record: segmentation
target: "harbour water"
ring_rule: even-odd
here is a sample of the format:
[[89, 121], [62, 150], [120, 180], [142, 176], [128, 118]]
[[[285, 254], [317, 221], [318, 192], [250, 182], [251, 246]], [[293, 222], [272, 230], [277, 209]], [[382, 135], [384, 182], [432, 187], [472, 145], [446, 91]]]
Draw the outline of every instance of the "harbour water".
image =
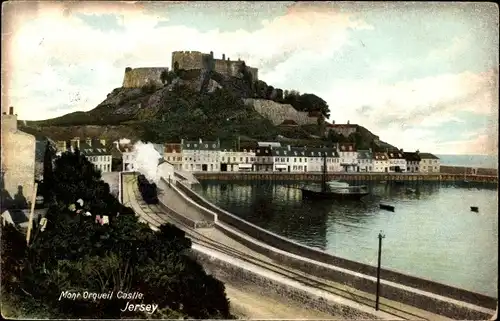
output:
[[[419, 194], [408, 194], [405, 186], [378, 184], [368, 186], [371, 194], [360, 202], [341, 202], [329, 200], [302, 200], [301, 191], [291, 187], [297, 184], [262, 182], [205, 182], [196, 188], [200, 194], [217, 205], [256, 225], [309, 246], [319, 248], [337, 256], [373, 265], [377, 265], [378, 233], [383, 230], [382, 266], [386, 268], [492, 296], [497, 297], [498, 253], [498, 190], [492, 189], [462, 188], [425, 184], [417, 187]], [[395, 205], [395, 212], [384, 211], [379, 208], [380, 203]], [[479, 213], [471, 212], [470, 206], [479, 206]]]

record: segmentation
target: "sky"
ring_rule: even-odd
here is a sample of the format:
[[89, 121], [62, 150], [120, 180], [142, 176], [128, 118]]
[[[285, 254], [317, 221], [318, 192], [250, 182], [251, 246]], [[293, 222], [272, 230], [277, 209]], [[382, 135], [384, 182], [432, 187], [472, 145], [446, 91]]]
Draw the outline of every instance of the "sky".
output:
[[2, 3], [2, 111], [13, 105], [20, 119], [33, 120], [52, 118], [76, 111], [87, 111], [96, 107], [113, 89], [121, 86], [125, 67], [170, 67], [172, 51], [195, 50], [247, 61], [247, 65], [259, 68], [259, 78], [274, 87], [316, 94], [329, 104], [332, 122], [362, 125], [384, 140], [406, 151], [417, 150], [439, 154], [498, 154], [498, 13], [498, 7], [492, 3], [336, 2], [159, 2], [75, 2], [16, 2]]

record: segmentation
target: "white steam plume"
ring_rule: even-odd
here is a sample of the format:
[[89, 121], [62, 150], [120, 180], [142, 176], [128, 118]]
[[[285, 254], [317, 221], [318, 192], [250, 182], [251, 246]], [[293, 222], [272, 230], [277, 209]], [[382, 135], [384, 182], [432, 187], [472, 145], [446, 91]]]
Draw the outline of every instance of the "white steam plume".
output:
[[154, 148], [153, 144], [149, 143], [144, 143], [139, 141], [134, 144], [133, 151], [133, 160], [134, 168], [141, 173], [145, 175], [147, 179], [154, 182], [158, 184], [160, 177], [158, 170], [159, 159], [163, 156]]
[[121, 139], [117, 142], [121, 145], [131, 144], [129, 143], [131, 142], [130, 139], [124, 138]]

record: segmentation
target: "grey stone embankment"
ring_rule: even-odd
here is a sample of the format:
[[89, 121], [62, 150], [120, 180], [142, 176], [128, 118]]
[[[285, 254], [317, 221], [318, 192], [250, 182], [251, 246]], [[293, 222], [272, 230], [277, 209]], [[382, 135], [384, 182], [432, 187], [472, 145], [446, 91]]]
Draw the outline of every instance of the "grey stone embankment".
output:
[[[286, 266], [292, 267], [319, 277], [342, 283], [368, 293], [373, 292], [375, 284], [376, 267], [336, 257], [325, 252], [305, 246], [260, 228], [233, 215], [215, 206], [187, 187], [178, 182], [177, 187], [208, 212], [215, 214], [216, 226], [229, 236], [253, 250], [263, 254]], [[494, 311], [490, 310], [496, 307], [497, 299], [435, 282], [403, 274], [382, 268], [381, 292], [385, 298], [396, 301], [452, 318], [465, 319], [482, 319], [490, 317]], [[224, 228], [222, 223], [227, 224], [236, 229]]]
[[[414, 183], [423, 182], [464, 182], [464, 175], [437, 173], [361, 173], [355, 172], [351, 173], [343, 172], [328, 173], [327, 180], [334, 180], [357, 181], [367, 182], [371, 181], [378, 182], [384, 181], [388, 182], [395, 181]], [[201, 181], [205, 180], [224, 181], [317, 181], [321, 181], [322, 177], [322, 173], [316, 172], [293, 173], [285, 172], [196, 172], [195, 177]], [[482, 175], [471, 175], [466, 177], [470, 183], [493, 184], [498, 184], [498, 176]]]
[[344, 319], [398, 319], [393, 316], [380, 312], [376, 312], [371, 308], [337, 297], [330, 299], [332, 295], [326, 292], [317, 289], [315, 293], [298, 283], [271, 273], [260, 271], [242, 261], [236, 262], [236, 260], [224, 254], [213, 251], [193, 243], [191, 255], [202, 264], [206, 271], [223, 282], [247, 291], [260, 293], [264, 296], [276, 297], [285, 302], [293, 302], [302, 306]]

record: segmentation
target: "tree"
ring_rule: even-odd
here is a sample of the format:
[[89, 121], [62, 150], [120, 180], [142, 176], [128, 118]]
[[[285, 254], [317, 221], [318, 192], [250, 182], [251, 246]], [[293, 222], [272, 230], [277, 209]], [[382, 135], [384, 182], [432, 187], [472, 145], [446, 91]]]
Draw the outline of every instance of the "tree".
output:
[[2, 281], [2, 291], [6, 291], [10, 293], [20, 293], [20, 284], [26, 251], [26, 240], [23, 234], [22, 234], [11, 224], [2, 224], [1, 229], [1, 259]]
[[[109, 194], [109, 186], [100, 180], [100, 174], [85, 157], [77, 150], [73, 153], [66, 152], [56, 160], [53, 176], [55, 201], [49, 207], [46, 216], [48, 222], [44, 231], [36, 227], [33, 232], [33, 240], [27, 252], [24, 269], [21, 278], [22, 286], [32, 302], [41, 302], [53, 310], [53, 316], [77, 318], [98, 318], [145, 317], [138, 312], [121, 313], [125, 305], [124, 300], [59, 300], [61, 293], [70, 289], [74, 291], [102, 293], [121, 290], [131, 292], [136, 291], [144, 294], [144, 303], [153, 302], [159, 304], [162, 314], [182, 316], [192, 318], [230, 318], [228, 301], [221, 282], [206, 274], [200, 265], [186, 254], [191, 247], [191, 242], [179, 228], [169, 224], [162, 225], [158, 232], [151, 230], [147, 224], [139, 222], [134, 212], [121, 204]], [[67, 206], [79, 198], [83, 198], [85, 210], [90, 210], [93, 215], [89, 217], [74, 212]], [[110, 215], [109, 224], [103, 225], [96, 223], [95, 214]], [[6, 257], [13, 256], [12, 250]], [[12, 265], [19, 266], [21, 262]]]
[[306, 111], [319, 111], [323, 114], [328, 118], [330, 116], [330, 112], [328, 104], [321, 98], [313, 94], [304, 94], [300, 96], [299, 96], [297, 101], [300, 106], [301, 110]]
[[44, 155], [43, 170], [43, 195], [45, 203], [51, 201], [51, 186], [53, 186], [53, 152], [52, 147], [49, 141], [47, 141]]

